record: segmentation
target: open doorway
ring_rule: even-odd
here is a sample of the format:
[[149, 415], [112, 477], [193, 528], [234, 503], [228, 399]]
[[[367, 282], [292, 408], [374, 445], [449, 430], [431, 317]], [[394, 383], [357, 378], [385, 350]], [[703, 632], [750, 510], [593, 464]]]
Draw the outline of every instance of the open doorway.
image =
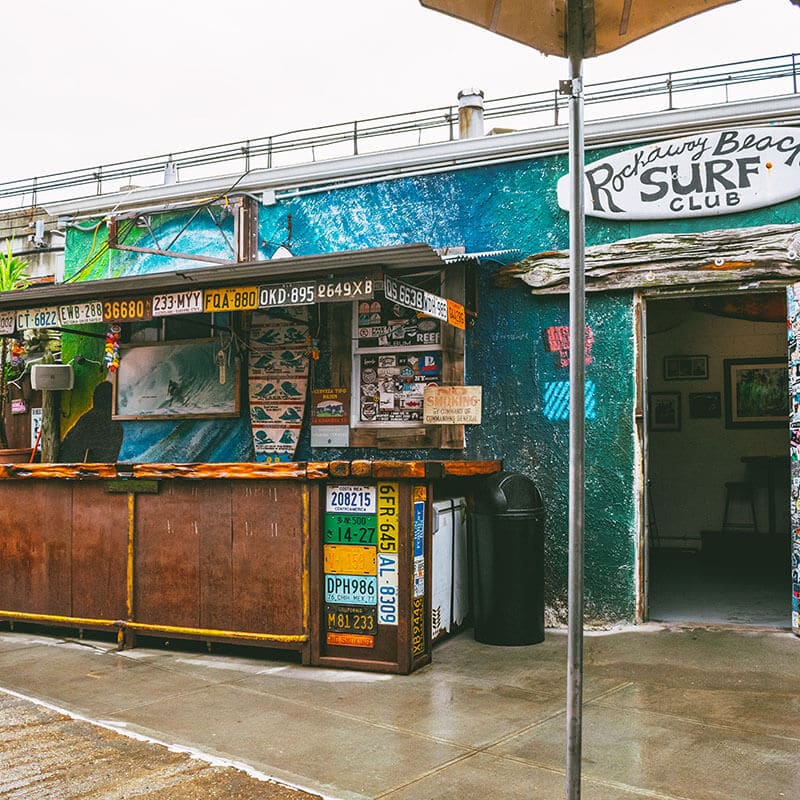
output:
[[645, 310], [647, 419], [646, 455], [648, 533], [646, 603], [650, 620], [791, 627], [791, 607], [788, 394], [785, 291], [646, 300]]

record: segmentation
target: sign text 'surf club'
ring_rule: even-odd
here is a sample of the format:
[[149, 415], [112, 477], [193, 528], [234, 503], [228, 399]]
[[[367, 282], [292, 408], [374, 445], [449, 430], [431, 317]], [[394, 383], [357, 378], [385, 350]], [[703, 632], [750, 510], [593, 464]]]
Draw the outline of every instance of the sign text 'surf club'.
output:
[[[585, 166], [586, 215], [608, 219], [663, 219], [710, 216], [739, 212], [772, 205], [800, 196], [800, 128], [778, 127], [753, 127], [698, 134], [688, 137], [669, 140], [622, 152]], [[559, 206], [566, 210], [569, 202], [569, 175], [559, 179], [557, 189]]]

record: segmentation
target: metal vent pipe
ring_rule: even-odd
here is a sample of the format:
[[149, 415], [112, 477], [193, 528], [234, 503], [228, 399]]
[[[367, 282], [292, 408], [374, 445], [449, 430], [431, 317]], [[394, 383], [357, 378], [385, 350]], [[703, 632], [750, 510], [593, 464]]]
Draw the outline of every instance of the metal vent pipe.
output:
[[484, 94], [482, 90], [474, 89], [465, 89], [458, 92], [459, 110], [459, 139], [483, 137], [484, 133]]

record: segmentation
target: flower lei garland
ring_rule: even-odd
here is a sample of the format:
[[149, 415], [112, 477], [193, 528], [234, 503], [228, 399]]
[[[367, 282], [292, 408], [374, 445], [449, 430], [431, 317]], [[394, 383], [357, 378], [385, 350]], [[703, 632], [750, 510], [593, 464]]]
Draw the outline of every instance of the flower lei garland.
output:
[[118, 369], [120, 360], [119, 351], [119, 347], [120, 333], [121, 329], [119, 325], [111, 325], [106, 335], [105, 340], [104, 357], [104, 361], [109, 372], [114, 372]]
[[12, 341], [10, 351], [10, 362], [11, 366], [21, 371], [25, 364], [24, 359], [26, 352], [23, 343], [16, 339]]

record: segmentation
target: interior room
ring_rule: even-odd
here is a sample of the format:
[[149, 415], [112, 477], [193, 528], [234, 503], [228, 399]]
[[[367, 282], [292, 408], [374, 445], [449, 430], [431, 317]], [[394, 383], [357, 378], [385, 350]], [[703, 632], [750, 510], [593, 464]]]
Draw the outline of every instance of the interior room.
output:
[[646, 439], [648, 550], [647, 614], [650, 620], [787, 627], [791, 624], [788, 386], [785, 292], [724, 294], [646, 301], [647, 404], [648, 414]]

